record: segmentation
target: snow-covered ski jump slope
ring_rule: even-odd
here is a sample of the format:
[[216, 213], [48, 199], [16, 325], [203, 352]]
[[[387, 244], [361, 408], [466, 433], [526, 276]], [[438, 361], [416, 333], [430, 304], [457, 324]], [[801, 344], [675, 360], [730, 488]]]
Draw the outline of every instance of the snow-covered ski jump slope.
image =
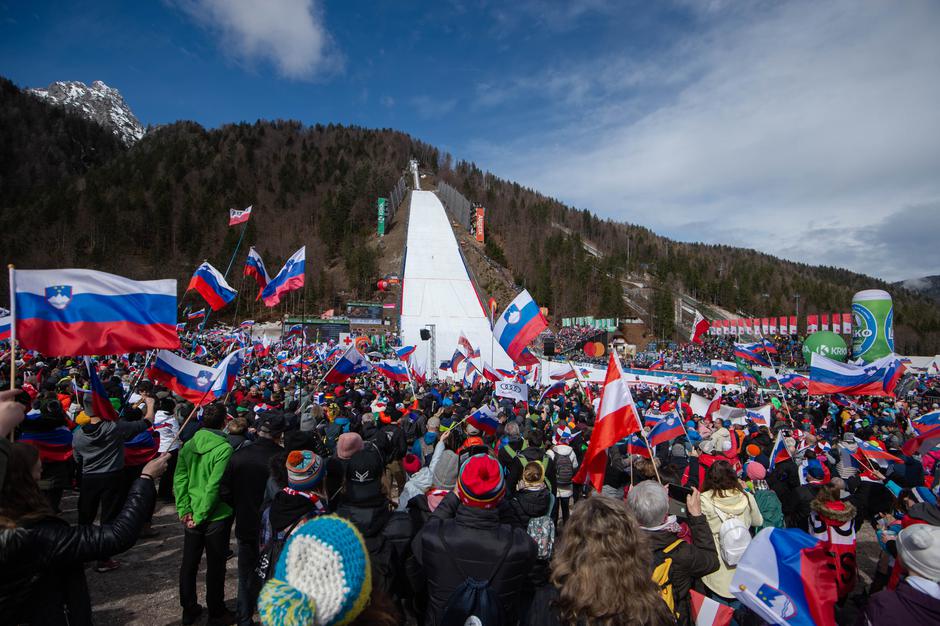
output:
[[[428, 374], [434, 372], [441, 361], [449, 359], [456, 348], [461, 331], [465, 334], [475, 348], [480, 350], [482, 358], [499, 368], [512, 368], [512, 362], [499, 345], [494, 345], [495, 354], [491, 355], [491, 331], [484, 307], [474, 288], [459, 252], [458, 244], [442, 204], [433, 191], [412, 191], [407, 237], [400, 323], [404, 345], [417, 345], [413, 359], [420, 364], [427, 364]], [[420, 340], [420, 330], [431, 324], [435, 325], [437, 364], [429, 361], [430, 341]]]

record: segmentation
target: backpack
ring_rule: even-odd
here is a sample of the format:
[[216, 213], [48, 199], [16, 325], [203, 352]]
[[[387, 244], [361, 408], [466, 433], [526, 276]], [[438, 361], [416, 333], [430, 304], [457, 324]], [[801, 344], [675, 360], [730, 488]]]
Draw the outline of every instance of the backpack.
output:
[[488, 579], [484, 580], [476, 579], [466, 575], [453, 557], [453, 552], [447, 544], [443, 532], [443, 523], [438, 527], [438, 534], [445, 551], [455, 568], [465, 580], [454, 590], [444, 607], [439, 623], [458, 626], [498, 626], [504, 623], [504, 616], [498, 593], [491, 588], [492, 581], [501, 568], [512, 547], [511, 538], [503, 554]]
[[259, 544], [259, 560], [254, 572], [262, 584], [273, 576], [274, 570], [284, 546], [294, 529], [310, 518], [306, 516], [302, 516], [288, 527], [276, 533], [272, 529], [270, 522], [270, 506], [262, 512], [262, 529]]
[[719, 552], [726, 565], [733, 567], [737, 565], [747, 548], [751, 540], [749, 529], [739, 517], [732, 515], [725, 516], [716, 506], [715, 511], [722, 523], [719, 528], [718, 536]]
[[535, 542], [537, 549], [537, 559], [546, 561], [550, 559], [552, 555], [555, 536], [555, 525], [552, 519], [547, 515], [530, 518], [527, 527], [527, 533]]
[[670, 576], [673, 559], [669, 554], [683, 543], [683, 539], [679, 539], [660, 551], [654, 551], [653, 556], [653, 561], [654, 567], [652, 575], [652, 579], [660, 588], [660, 593], [664, 601], [673, 615], [678, 615], [676, 608], [676, 600], [673, 589], [672, 581]]
[[565, 488], [570, 488], [572, 484], [572, 480], [574, 476], [573, 464], [569, 455], [556, 453], [554, 457], [555, 462], [556, 480], [558, 487]]

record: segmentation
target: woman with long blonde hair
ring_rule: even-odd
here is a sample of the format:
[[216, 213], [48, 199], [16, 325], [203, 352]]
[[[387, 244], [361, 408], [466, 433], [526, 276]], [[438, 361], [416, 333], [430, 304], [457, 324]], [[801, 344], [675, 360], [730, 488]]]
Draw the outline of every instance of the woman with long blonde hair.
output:
[[572, 626], [658, 626], [676, 623], [652, 578], [652, 555], [646, 539], [633, 516], [622, 501], [604, 497], [592, 497], [580, 502], [572, 513], [553, 558], [551, 580], [558, 593], [554, 608], [559, 623]]

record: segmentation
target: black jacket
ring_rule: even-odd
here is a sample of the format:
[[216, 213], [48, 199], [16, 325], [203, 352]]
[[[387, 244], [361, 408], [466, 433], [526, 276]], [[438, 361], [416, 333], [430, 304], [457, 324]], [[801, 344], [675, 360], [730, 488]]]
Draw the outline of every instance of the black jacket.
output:
[[261, 509], [269, 474], [269, 462], [272, 456], [282, 451], [281, 447], [270, 439], [260, 438], [243, 446], [231, 456], [219, 487], [220, 499], [233, 508], [235, 515], [235, 537], [247, 541], [257, 541], [260, 529]]
[[797, 489], [800, 487], [799, 471], [793, 460], [786, 460], [775, 464], [774, 468], [767, 477], [768, 484], [777, 495], [781, 503], [781, 507], [784, 514], [788, 519], [792, 519], [797, 513], [798, 503]]
[[362, 535], [369, 553], [372, 566], [373, 586], [387, 593], [401, 596], [406, 594], [405, 585], [404, 565], [407, 555], [408, 545], [412, 535], [410, 516], [404, 511], [392, 511], [387, 502], [365, 503], [354, 503], [344, 499], [337, 506], [335, 513], [353, 523]]
[[[467, 576], [484, 580], [494, 574], [493, 569], [507, 551], [505, 560], [493, 579], [490, 587], [499, 595], [507, 624], [514, 624], [518, 620], [521, 597], [520, 590], [525, 586], [528, 575], [536, 559], [536, 546], [524, 530], [501, 523], [498, 511], [472, 508], [461, 504], [454, 506], [457, 496], [451, 492], [444, 500], [411, 544], [416, 561], [420, 565], [429, 596], [429, 603], [424, 622], [426, 626], [437, 626], [450, 597]], [[442, 534], [447, 545], [442, 542]]]
[[71, 526], [59, 518], [45, 517], [20, 528], [0, 530], [0, 622], [14, 624], [59, 625], [80, 626], [92, 623], [91, 605], [84, 571], [84, 562], [109, 557], [127, 550], [133, 545], [146, 518], [154, 505], [155, 489], [152, 479], [139, 478], [132, 485], [122, 510], [112, 523], [101, 526], [89, 525]]
[[[669, 578], [673, 587], [673, 596], [678, 617], [677, 623], [681, 626], [691, 623], [690, 616], [689, 594], [693, 581], [717, 570], [720, 565], [712, 533], [705, 516], [689, 516], [688, 521], [693, 542], [689, 544], [684, 541], [666, 555], [672, 559]], [[677, 534], [664, 530], [659, 531], [644, 531], [654, 555], [661, 552], [678, 539]]]

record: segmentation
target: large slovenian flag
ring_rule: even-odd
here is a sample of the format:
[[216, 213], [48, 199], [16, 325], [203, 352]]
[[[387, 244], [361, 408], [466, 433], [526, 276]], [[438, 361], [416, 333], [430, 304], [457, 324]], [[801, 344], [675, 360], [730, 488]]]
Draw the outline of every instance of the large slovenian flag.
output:
[[0, 317], [0, 341], [9, 340], [11, 335], [12, 317], [10, 315], [5, 315], [7, 316]]
[[884, 396], [893, 395], [893, 390], [905, 368], [896, 357], [890, 355], [866, 365], [855, 365], [838, 362], [813, 352], [810, 370], [809, 395], [837, 394], [836, 393], [853, 396], [864, 395]]
[[288, 259], [282, 268], [263, 290], [261, 297], [267, 307], [272, 307], [278, 304], [283, 294], [303, 287], [305, 280], [305, 246], [303, 246]]
[[467, 418], [469, 423], [474, 427], [484, 433], [490, 435], [494, 435], [499, 427], [499, 423], [496, 412], [490, 407], [485, 405], [473, 413]]
[[366, 373], [372, 369], [372, 365], [368, 359], [352, 344], [336, 362], [324, 378], [324, 381], [333, 384], [342, 383], [354, 376]]
[[611, 353], [594, 428], [586, 453], [574, 481], [581, 484], [590, 480], [597, 492], [601, 491], [607, 462], [606, 450], [629, 435], [640, 431], [640, 418], [620, 363], [615, 354]]
[[[60, 426], [50, 430], [23, 430], [19, 436], [18, 441], [30, 444], [37, 448], [44, 463], [67, 461], [73, 457], [72, 444], [72, 432], [65, 426]], [[26, 414], [24, 424], [41, 419], [41, 414], [38, 408], [30, 411]]]
[[117, 412], [111, 403], [108, 395], [97, 373], [97, 367], [91, 361], [87, 355], [84, 359], [89, 377], [92, 409], [95, 415], [103, 420], [110, 421], [116, 421], [119, 417]]
[[195, 290], [203, 297], [213, 311], [217, 311], [224, 307], [236, 297], [237, 293], [226, 281], [222, 274], [207, 261], [199, 266], [194, 273], [186, 290]]
[[397, 360], [383, 360], [373, 363], [373, 368], [380, 374], [394, 382], [409, 382], [409, 375], [407, 367], [404, 362]]
[[232, 389], [244, 359], [244, 350], [236, 350], [229, 354], [224, 360], [214, 367], [210, 367], [190, 361], [166, 350], [161, 350], [156, 356], [153, 364], [148, 371], [148, 377], [154, 382], [162, 385], [191, 402], [204, 404], [223, 398]]
[[692, 333], [690, 339], [692, 343], [698, 344], [702, 344], [702, 336], [707, 333], [710, 327], [710, 322], [703, 317], [699, 311], [696, 311], [695, 315], [695, 319], [692, 326]]
[[139, 352], [153, 348], [175, 348], [180, 345], [176, 327], [177, 305], [175, 280], [134, 281], [120, 276], [92, 270], [74, 269], [55, 270], [16, 270], [13, 274], [16, 307], [15, 318], [17, 340], [23, 348], [37, 351], [46, 356], [66, 356]]
[[258, 295], [255, 300], [260, 299], [264, 289], [271, 280], [267, 272], [263, 261], [260, 255], [253, 246], [249, 250], [248, 256], [243, 271], [243, 275], [253, 277], [258, 285]]
[[253, 206], [248, 206], [247, 208], [240, 210], [234, 208], [230, 209], [230, 216], [229, 227], [247, 222], [250, 218]]
[[837, 599], [836, 579], [831, 572], [831, 558], [827, 552], [827, 543], [816, 538], [799, 529], [784, 529], [768, 528], [759, 532], [750, 543], [735, 570], [730, 589], [734, 596], [764, 620], [773, 624], [785, 624], [789, 626], [836, 626], [834, 606]]
[[493, 332], [497, 341], [514, 362], [520, 363], [525, 349], [549, 324], [527, 290], [523, 290], [509, 305], [496, 321]]

